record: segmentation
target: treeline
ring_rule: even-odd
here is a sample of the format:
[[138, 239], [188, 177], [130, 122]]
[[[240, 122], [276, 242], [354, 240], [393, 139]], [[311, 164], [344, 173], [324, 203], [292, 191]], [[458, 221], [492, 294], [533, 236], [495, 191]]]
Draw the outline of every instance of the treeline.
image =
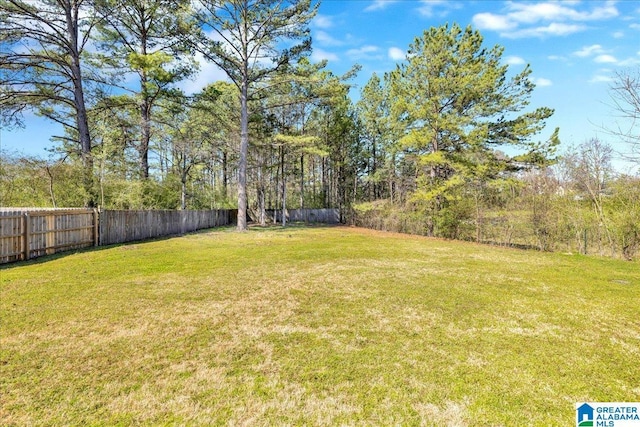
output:
[[[0, 166], [0, 205], [5, 206], [99, 206], [122, 209], [164, 208], [168, 209], [239, 208], [239, 229], [246, 229], [244, 210], [256, 221], [265, 223], [267, 209], [338, 207], [348, 220], [369, 226], [428, 235], [556, 250], [570, 250], [633, 258], [639, 250], [638, 179], [615, 174], [611, 166], [611, 149], [601, 141], [588, 141], [560, 158], [558, 129], [540, 138], [553, 109], [529, 106], [534, 86], [529, 66], [515, 74], [504, 63], [502, 46], [485, 47], [480, 32], [454, 25], [428, 29], [411, 44], [405, 60], [385, 76], [372, 75], [354, 104], [352, 83], [359, 66], [339, 77], [327, 69], [327, 62], [313, 63], [308, 59], [312, 48], [308, 26], [319, 6], [308, 0], [213, 1], [73, 0], [68, 2], [0, 0], [0, 115], [4, 128], [20, 125], [23, 112], [31, 110], [62, 125], [64, 131], [47, 160], [2, 151]], [[638, 76], [620, 73], [613, 93], [623, 117], [638, 117]], [[228, 81], [213, 81], [198, 93], [187, 94], [177, 88], [195, 75], [197, 60], [213, 62], [227, 74]], [[636, 127], [626, 132], [616, 128], [617, 137], [627, 142], [636, 161], [638, 144]]]
[[524, 171], [479, 187], [471, 183], [458, 189], [458, 197], [450, 201], [447, 206], [436, 214], [426, 214], [413, 203], [394, 203], [389, 199], [375, 200], [353, 204], [351, 222], [357, 225], [377, 229], [471, 241], [513, 247], [596, 255], [634, 260], [640, 255], [640, 177], [616, 173], [611, 163], [613, 153], [611, 147], [595, 138], [569, 150], [553, 167]]
[[[312, 64], [308, 58], [312, 48], [308, 25], [319, 5], [308, 0], [262, 0], [258, 1], [176, 0], [103, 0], [39, 1], [0, 0], [0, 118], [5, 129], [21, 125], [24, 111], [31, 111], [62, 125], [65, 134], [52, 137], [59, 143], [49, 160], [29, 159], [3, 152], [1, 204], [104, 206], [108, 208], [202, 208], [238, 207], [239, 229], [245, 229], [246, 208], [263, 221], [266, 208], [276, 209], [294, 203], [299, 207], [345, 207], [350, 201], [346, 183], [354, 186], [353, 152], [359, 134], [348, 94], [358, 66], [341, 77], [326, 69], [326, 62]], [[196, 94], [187, 94], [177, 87], [197, 74], [197, 60], [214, 63], [228, 76], [228, 81], [214, 81]], [[30, 168], [41, 181], [23, 185]]]
[[[491, 49], [483, 48], [481, 35], [469, 28], [454, 26], [429, 29], [410, 46], [406, 61], [382, 78], [374, 75], [363, 89], [356, 108], [361, 142], [367, 153], [360, 182], [361, 194], [352, 205], [352, 222], [363, 226], [425, 235], [547, 250], [563, 250], [635, 259], [640, 249], [640, 178], [615, 173], [611, 163], [615, 154], [610, 146], [596, 138], [558, 154], [559, 130], [555, 130], [546, 140], [535, 140], [553, 110], [544, 107], [528, 111], [529, 97], [534, 87], [529, 80], [530, 70], [527, 66], [521, 73], [510, 77], [500, 59], [503, 50], [498, 46]], [[611, 92], [618, 115], [631, 120], [626, 130], [619, 126], [609, 133], [629, 147], [626, 158], [637, 165], [640, 158], [640, 135], [637, 125], [640, 114], [640, 74], [619, 73]]]
[[[140, 130], [133, 110], [122, 110], [112, 105], [90, 111], [94, 143], [92, 154], [96, 204], [108, 209], [174, 209], [237, 208], [239, 141], [239, 105], [236, 88], [232, 83], [220, 81], [208, 86], [200, 93], [176, 103], [161, 104], [154, 112], [148, 155], [148, 168], [142, 169], [138, 149]], [[247, 164], [250, 216], [259, 220], [267, 209], [280, 209], [285, 203], [292, 208], [344, 207], [352, 201], [343, 184], [355, 182], [351, 159], [358, 135], [354, 118], [350, 116], [349, 86], [336, 76], [302, 60], [299, 65], [314, 69], [313, 75], [288, 82], [286, 91], [252, 103], [248, 129], [251, 141]], [[86, 203], [87, 193], [82, 184], [83, 165], [72, 141], [62, 141], [47, 159], [3, 151], [0, 163], [0, 205], [7, 206], [80, 206]]]

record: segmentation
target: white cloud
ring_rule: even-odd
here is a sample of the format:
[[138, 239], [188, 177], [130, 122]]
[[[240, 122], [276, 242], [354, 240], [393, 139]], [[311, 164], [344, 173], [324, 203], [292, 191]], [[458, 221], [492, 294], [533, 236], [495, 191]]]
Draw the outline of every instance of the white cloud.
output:
[[589, 83], [609, 83], [614, 81], [614, 80], [611, 76], [599, 74], [592, 77], [589, 81]]
[[534, 23], [542, 21], [551, 21], [559, 19], [563, 20], [566, 16], [571, 14], [574, 10], [561, 6], [556, 3], [546, 3], [512, 3], [510, 4], [512, 11], [509, 15], [515, 21], [523, 23]]
[[366, 45], [357, 49], [349, 49], [346, 53], [347, 56], [352, 59], [371, 59], [371, 54], [375, 53], [379, 51], [379, 47], [372, 45]]
[[588, 20], [604, 20], [619, 16], [619, 12], [615, 6], [616, 1], [610, 0], [606, 2], [605, 6], [600, 7], [596, 7], [587, 17]]
[[312, 21], [312, 25], [316, 27], [317, 28], [327, 29], [333, 27], [334, 23], [332, 17], [325, 15], [318, 14]]
[[317, 48], [313, 48], [313, 50], [311, 54], [311, 59], [315, 62], [319, 62], [324, 60], [333, 61], [339, 61], [339, 57], [334, 53], [330, 52]]
[[589, 57], [593, 57], [594, 62], [603, 64], [634, 65], [634, 59], [632, 58], [623, 61], [619, 61], [617, 58], [610, 54], [598, 44], [589, 46], [585, 46], [581, 49], [573, 53], [574, 56], [582, 57], [584, 58]]
[[[640, 65], [640, 58], [631, 57], [624, 60], [618, 61], [617, 65], [623, 67], [630, 67]], [[640, 55], [640, 52], [637, 53]]]
[[386, 8], [390, 5], [394, 3], [396, 3], [400, 0], [375, 0], [363, 10], [368, 11], [366, 12], [373, 11], [382, 10]]
[[599, 55], [594, 58], [594, 62], [599, 63], [617, 63], [618, 61], [616, 58], [611, 55], [606, 54], [603, 54]]
[[[612, 55], [604, 49], [598, 43], [590, 46], [585, 46], [581, 49], [573, 53], [574, 56], [578, 56], [584, 58], [593, 57], [593, 62], [600, 64], [615, 64], [622, 67], [627, 67], [640, 64], [640, 59], [633, 57], [621, 60]], [[639, 51], [637, 55], [640, 55]]]
[[552, 86], [552, 81], [548, 79], [539, 77], [541, 78], [532, 78], [533, 82], [539, 87], [545, 87]]
[[397, 47], [390, 47], [388, 51], [388, 56], [390, 59], [398, 61], [406, 59], [406, 52], [403, 50]]
[[326, 46], [340, 46], [344, 44], [344, 42], [333, 37], [325, 31], [316, 31], [314, 34], [313, 39], [320, 44]]
[[624, 36], [624, 32], [622, 31], [617, 31], [613, 33], [612, 32], [612, 36], [617, 39], [625, 37]]
[[198, 92], [209, 84], [222, 80], [229, 81], [228, 77], [225, 72], [212, 62], [206, 61], [201, 53], [195, 53], [195, 59], [199, 64], [199, 72], [188, 80], [181, 81], [177, 86], [187, 94], [192, 94]]
[[576, 24], [552, 23], [547, 26], [537, 27], [524, 29], [507, 33], [500, 33], [504, 37], [516, 39], [517, 38], [535, 37], [556, 36], [564, 36], [580, 32], [586, 29], [587, 26]]
[[358, 49], [352, 49], [347, 52], [350, 53], [369, 53], [377, 51], [379, 49], [377, 46], [371, 45], [366, 45]]
[[588, 28], [582, 23], [609, 19], [620, 15], [613, 1], [607, 1], [604, 5], [593, 7], [589, 10], [580, 10], [582, 3], [577, 1], [570, 1], [560, 2], [556, 1], [528, 2], [507, 1], [507, 12], [502, 14], [486, 13], [479, 13], [473, 16], [472, 21], [479, 30], [490, 30], [499, 32], [501, 36], [511, 38], [534, 37], [563, 36], [582, 31]]
[[[510, 9], [513, 11], [508, 14], [513, 19], [522, 23], [533, 23], [543, 21], [593, 21], [607, 19], [618, 16], [619, 13], [615, 6], [615, 2], [609, 1], [603, 6], [596, 7], [589, 11], [579, 11], [573, 8], [566, 6], [572, 6], [569, 3], [551, 2], [532, 3], [526, 2], [513, 2], [509, 3]], [[578, 6], [577, 1], [573, 6]]]
[[510, 30], [516, 27], [518, 24], [509, 19], [509, 17], [501, 15], [497, 15], [490, 13], [480, 13], [473, 16], [472, 21], [475, 26], [479, 29], [482, 30], [503, 31]]
[[442, 17], [447, 15], [451, 9], [458, 9], [460, 5], [450, 0], [420, 0], [421, 6], [417, 9], [420, 14], [426, 17], [431, 17], [436, 14], [435, 10], [440, 7], [441, 9], [437, 16]]
[[629, 25], [629, 28], [636, 30], [640, 30], [640, 24], [636, 23], [634, 23]]
[[589, 46], [584, 46], [583, 48], [578, 51], [574, 52], [573, 55], [580, 57], [587, 57], [589, 56], [602, 54], [605, 52], [604, 51], [601, 45], [597, 44]]
[[521, 65], [526, 64], [526, 62], [523, 58], [516, 56], [509, 56], [505, 58], [505, 63], [509, 65]]
[[567, 58], [563, 56], [555, 55], [550, 55], [547, 57], [549, 60], [556, 61], [567, 61]]

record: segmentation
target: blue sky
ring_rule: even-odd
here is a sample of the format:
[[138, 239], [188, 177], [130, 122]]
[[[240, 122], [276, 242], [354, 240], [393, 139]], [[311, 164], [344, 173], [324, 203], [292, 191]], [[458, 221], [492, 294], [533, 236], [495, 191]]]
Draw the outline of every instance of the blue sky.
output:
[[[620, 150], [624, 148], [601, 128], [614, 125], [616, 118], [610, 104], [609, 89], [616, 72], [640, 69], [640, 1], [465, 1], [323, 0], [317, 16], [311, 24], [314, 51], [311, 59], [329, 61], [328, 68], [337, 74], [343, 73], [357, 63], [363, 68], [355, 82], [362, 87], [374, 72], [381, 74], [391, 70], [402, 60], [410, 43], [428, 28], [454, 22], [462, 26], [471, 25], [482, 32], [487, 46], [504, 45], [504, 59], [516, 73], [529, 63], [537, 86], [532, 99], [532, 107], [547, 106], [556, 110], [539, 139], [546, 139], [556, 127], [560, 127], [560, 136], [564, 147], [581, 143], [596, 136]], [[27, 129], [0, 132], [0, 142], [3, 148], [46, 156], [44, 148], [52, 146], [49, 137], [58, 131], [58, 127], [35, 118], [27, 118]], [[225, 77], [210, 64], [203, 64], [200, 75], [180, 86], [189, 91], [196, 90], [208, 83]]]
[[[545, 140], [558, 126], [563, 147], [576, 145], [594, 137], [608, 142], [619, 150], [625, 149], [601, 128], [614, 125], [616, 118], [610, 104], [609, 88], [616, 72], [640, 70], [640, 1], [436, 1], [347, 1], [325, 0], [313, 24], [314, 60], [328, 59], [330, 68], [337, 73], [344, 72], [355, 62], [363, 66], [358, 81], [362, 86], [373, 72], [380, 74], [393, 69], [398, 61], [402, 61], [409, 44], [428, 28], [455, 22], [464, 27], [470, 24], [481, 32], [487, 46], [504, 45], [504, 60], [516, 73], [529, 63], [537, 86], [532, 99], [532, 107], [547, 106], [556, 110], [540, 137]], [[620, 170], [627, 167], [621, 162], [616, 162]]]

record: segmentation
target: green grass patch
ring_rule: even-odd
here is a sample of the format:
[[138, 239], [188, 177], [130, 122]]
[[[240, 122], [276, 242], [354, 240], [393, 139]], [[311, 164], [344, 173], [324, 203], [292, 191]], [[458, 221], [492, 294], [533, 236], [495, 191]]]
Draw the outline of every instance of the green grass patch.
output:
[[164, 240], [105, 248], [6, 266], [0, 272], [0, 425], [338, 425], [565, 426], [575, 423], [575, 401], [640, 401], [640, 269], [638, 263], [569, 255], [514, 250], [343, 227], [294, 228], [257, 229], [242, 234], [226, 229]]

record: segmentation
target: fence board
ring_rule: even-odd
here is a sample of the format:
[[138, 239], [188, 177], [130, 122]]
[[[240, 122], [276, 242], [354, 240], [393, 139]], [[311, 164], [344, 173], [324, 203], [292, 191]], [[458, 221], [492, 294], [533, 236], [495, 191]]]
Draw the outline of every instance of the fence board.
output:
[[[100, 211], [89, 209], [49, 209], [27, 208], [12, 209], [0, 208], [0, 264], [96, 245], [106, 245], [151, 239], [164, 236], [179, 235], [198, 230], [231, 224], [237, 221], [237, 210], [199, 210], [191, 211], [161, 210], [110, 210]], [[340, 214], [338, 209], [292, 209], [287, 211], [288, 221], [297, 222], [313, 222], [335, 224], [340, 222]], [[281, 211], [271, 212], [269, 216], [281, 219]]]
[[[340, 213], [339, 209], [334, 209], [329, 208], [325, 209], [290, 209], [286, 210], [286, 218], [287, 222], [302, 222], [317, 223], [336, 224], [340, 223]], [[282, 210], [268, 210], [267, 213], [271, 218], [275, 218], [277, 222], [282, 222]]]
[[46, 209], [11, 210], [3, 209], [0, 212], [0, 263], [4, 263], [27, 259], [40, 256], [53, 254], [62, 250], [70, 250], [86, 247], [95, 244], [92, 233], [88, 233], [87, 230], [92, 231], [96, 220], [96, 213], [90, 209], [66, 209], [62, 210]]
[[226, 225], [230, 224], [230, 210], [196, 210], [192, 211], [152, 210], [139, 211], [123, 210], [107, 210], [100, 212], [99, 231], [100, 245], [105, 245], [144, 240], [159, 237], [184, 234], [193, 231]]
[[7, 262], [14, 260], [19, 259], [23, 251], [23, 218], [21, 212], [7, 211], [0, 211], [0, 263]]

